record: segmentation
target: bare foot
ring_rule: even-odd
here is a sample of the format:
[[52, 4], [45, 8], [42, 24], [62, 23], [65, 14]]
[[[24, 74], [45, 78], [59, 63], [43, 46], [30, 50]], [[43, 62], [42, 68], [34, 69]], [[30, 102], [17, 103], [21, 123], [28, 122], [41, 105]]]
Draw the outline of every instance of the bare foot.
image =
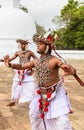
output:
[[73, 112], [73, 110], [71, 108], [69, 113], [72, 114]]
[[5, 106], [14, 106], [15, 104], [15, 102], [10, 102], [10, 103]]

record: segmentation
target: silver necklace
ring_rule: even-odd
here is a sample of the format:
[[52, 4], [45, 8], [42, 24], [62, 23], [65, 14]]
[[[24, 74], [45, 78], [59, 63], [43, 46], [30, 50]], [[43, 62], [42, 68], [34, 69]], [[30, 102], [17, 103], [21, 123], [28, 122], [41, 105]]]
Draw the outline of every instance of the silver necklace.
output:
[[20, 52], [25, 53], [29, 50], [23, 50]]
[[40, 62], [47, 60], [50, 58], [50, 55], [46, 56], [48, 57], [43, 58], [41, 57], [39, 58]]

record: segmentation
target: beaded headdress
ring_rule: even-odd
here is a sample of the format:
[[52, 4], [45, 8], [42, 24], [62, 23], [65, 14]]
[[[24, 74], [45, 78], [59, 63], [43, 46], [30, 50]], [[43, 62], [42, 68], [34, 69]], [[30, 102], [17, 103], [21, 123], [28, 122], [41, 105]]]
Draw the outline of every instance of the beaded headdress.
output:
[[21, 39], [17, 39], [16, 42], [19, 43], [23, 43], [28, 44], [28, 41], [26, 40]]
[[24, 37], [16, 40], [17, 43], [22, 43], [26, 44], [30, 43], [24, 34]]
[[49, 34], [45, 34], [44, 36], [39, 34], [35, 34], [33, 37], [33, 41], [36, 43], [40, 42], [45, 44], [49, 46], [50, 49], [54, 49], [55, 48], [54, 44], [54, 40], [55, 40], [53, 36], [52, 35], [48, 33]]

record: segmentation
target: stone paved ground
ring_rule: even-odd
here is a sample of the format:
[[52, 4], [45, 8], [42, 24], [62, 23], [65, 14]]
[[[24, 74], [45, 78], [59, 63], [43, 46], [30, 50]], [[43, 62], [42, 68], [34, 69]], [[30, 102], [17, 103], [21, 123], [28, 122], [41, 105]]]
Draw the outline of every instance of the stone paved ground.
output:
[[[31, 130], [30, 124], [28, 116], [28, 105], [27, 103], [21, 104], [16, 104], [15, 106], [11, 107], [6, 107], [5, 105], [10, 101], [11, 93], [12, 78], [14, 73], [13, 70], [9, 69], [3, 65], [0, 65], [0, 130]], [[84, 130], [84, 87], [81, 87], [75, 79], [71, 76], [65, 78], [65, 85], [67, 86], [66, 88], [68, 92], [68, 95], [70, 99], [74, 112], [74, 113], [69, 115], [70, 119], [73, 129], [74, 130]], [[68, 62], [76, 68], [77, 68], [77, 71], [81, 79], [84, 81], [84, 60], [68, 60]], [[59, 72], [62, 73], [62, 71]]]

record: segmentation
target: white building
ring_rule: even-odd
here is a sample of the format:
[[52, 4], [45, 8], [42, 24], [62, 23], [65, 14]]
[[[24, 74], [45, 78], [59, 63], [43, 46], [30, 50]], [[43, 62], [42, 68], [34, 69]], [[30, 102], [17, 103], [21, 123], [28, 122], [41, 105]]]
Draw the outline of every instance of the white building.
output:
[[17, 45], [16, 40], [17, 38], [21, 38], [25, 35], [28, 40], [31, 41], [32, 37], [36, 32], [36, 30], [34, 22], [32, 16], [28, 13], [30, 12], [26, 13], [23, 10], [19, 9], [20, 4], [20, 0], [0, 0], [0, 6], [1, 4], [0, 13], [0, 58], [4, 57], [2, 56], [6, 54], [7, 54], [7, 53], [11, 55], [13, 53], [17, 50]]
[[[8, 53], [8, 54], [13, 55], [16, 50], [17, 50], [17, 46], [16, 39], [19, 38], [23, 37], [25, 34], [27, 38], [31, 42], [32, 37], [35, 32], [36, 34], [36, 30], [32, 16], [28, 13], [26, 13], [20, 9], [19, 8], [20, 4], [20, 0], [0, 0], [0, 6], [1, 4], [0, 13], [0, 58], [3, 58], [4, 55]], [[68, 51], [64, 51], [60, 50], [62, 51], [57, 51], [63, 58], [72, 59], [84, 59], [84, 50], [82, 51], [73, 51], [75, 50], [71, 51], [67, 50]], [[36, 48], [35, 44], [31, 44], [31, 47], [29, 44], [29, 49], [30, 49], [37, 54], [36, 52]]]

